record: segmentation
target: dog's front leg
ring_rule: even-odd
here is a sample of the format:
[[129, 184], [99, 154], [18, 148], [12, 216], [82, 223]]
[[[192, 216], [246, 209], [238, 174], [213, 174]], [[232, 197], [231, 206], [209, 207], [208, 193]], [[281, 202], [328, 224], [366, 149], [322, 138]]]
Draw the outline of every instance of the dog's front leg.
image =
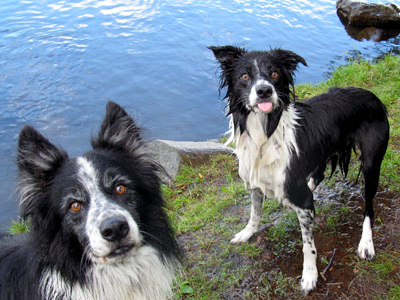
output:
[[247, 242], [250, 238], [258, 229], [259, 224], [262, 212], [262, 207], [264, 195], [260, 189], [255, 189], [251, 191], [251, 212], [249, 221], [245, 228], [241, 231], [235, 235], [235, 236], [231, 241], [231, 243], [242, 243]]
[[301, 283], [301, 287], [304, 294], [307, 295], [316, 287], [318, 277], [318, 273], [316, 264], [317, 252], [314, 242], [313, 234], [314, 218], [314, 209], [303, 209], [296, 207], [295, 210], [296, 211], [301, 228], [303, 245], [303, 256], [304, 254], [303, 269]]

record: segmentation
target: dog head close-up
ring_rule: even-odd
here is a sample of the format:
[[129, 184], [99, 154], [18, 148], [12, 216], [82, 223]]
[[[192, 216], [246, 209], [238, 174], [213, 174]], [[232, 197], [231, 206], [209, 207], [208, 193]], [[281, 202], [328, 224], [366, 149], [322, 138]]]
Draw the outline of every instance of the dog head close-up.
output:
[[[232, 46], [210, 47], [221, 66], [220, 90], [226, 87], [227, 91], [226, 98], [228, 98], [228, 114], [233, 114], [238, 113], [245, 116], [251, 112], [269, 114], [277, 113], [279, 118], [280, 113], [290, 102], [290, 97], [292, 93], [294, 82], [294, 73], [299, 62], [306, 66], [305, 59], [291, 51], [280, 49], [273, 49], [269, 51], [248, 51], [242, 48]], [[238, 117], [234, 118], [234, 123], [242, 123]], [[234, 124], [239, 126], [243, 132], [244, 124]]]
[[106, 114], [97, 137], [92, 138], [92, 150], [77, 158], [69, 158], [66, 152], [50, 143], [44, 136], [28, 125], [20, 133], [18, 149], [18, 159], [21, 214], [30, 217], [35, 242], [47, 244], [54, 248], [50, 253], [55, 255], [51, 260], [68, 268], [66, 258], [78, 260], [80, 268], [86, 264], [119, 262], [132, 255], [143, 245], [150, 245], [166, 255], [175, 254], [177, 247], [168, 224], [160, 189], [160, 183], [156, 174], [158, 166], [141, 151], [143, 142], [138, 128], [132, 118], [117, 104], [110, 102], [107, 106]]

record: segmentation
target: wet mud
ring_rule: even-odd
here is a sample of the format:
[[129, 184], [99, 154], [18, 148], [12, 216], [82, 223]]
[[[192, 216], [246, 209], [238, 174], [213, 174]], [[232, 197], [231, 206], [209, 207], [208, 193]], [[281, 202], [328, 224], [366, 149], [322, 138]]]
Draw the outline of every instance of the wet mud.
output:
[[[375, 282], [376, 275], [364, 272], [361, 277], [359, 264], [369, 264], [360, 260], [356, 253], [362, 230], [364, 203], [360, 186], [343, 181], [339, 181], [333, 187], [321, 186], [315, 191], [316, 206], [334, 205], [331, 212], [321, 214], [316, 216], [316, 224], [314, 233], [315, 241], [318, 252], [318, 264], [319, 276], [317, 289], [310, 295], [306, 297], [302, 296], [299, 285], [303, 262], [300, 231], [296, 229], [289, 232], [289, 236], [285, 242], [293, 246], [278, 248], [268, 239], [265, 228], [274, 224], [266, 224], [262, 230], [250, 239], [249, 243], [254, 244], [261, 249], [259, 257], [249, 258], [235, 252], [230, 253], [225, 262], [230, 264], [232, 270], [247, 266], [246, 271], [231, 289], [225, 290], [221, 295], [221, 299], [326, 299], [381, 299], [389, 287], [383, 282]], [[380, 190], [376, 196], [375, 201], [374, 245], [377, 254], [400, 250], [400, 194], [388, 191]], [[218, 237], [204, 228], [203, 240], [211, 239], [210, 246], [206, 248], [200, 246], [190, 233], [180, 236], [179, 240], [187, 253], [194, 254], [205, 259], [217, 257], [221, 251], [220, 243], [228, 243], [225, 237]], [[237, 204], [226, 210], [227, 214], [241, 216], [240, 221], [244, 226], [248, 217], [249, 207]], [[217, 276], [220, 268], [216, 265], [208, 268], [208, 277]], [[400, 285], [400, 266], [395, 266], [391, 273]], [[331, 215], [335, 216], [334, 224], [328, 220]], [[192, 261], [193, 266], [197, 263]]]

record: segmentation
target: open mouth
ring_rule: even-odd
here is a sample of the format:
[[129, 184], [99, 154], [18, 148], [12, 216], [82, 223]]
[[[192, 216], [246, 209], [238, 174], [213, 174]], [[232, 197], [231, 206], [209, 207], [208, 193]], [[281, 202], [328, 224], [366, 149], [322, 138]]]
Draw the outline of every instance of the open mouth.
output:
[[120, 246], [116, 248], [106, 256], [109, 258], [114, 258], [120, 256], [121, 256], [127, 253], [134, 248], [134, 245], [132, 244], [130, 245], [126, 245]]

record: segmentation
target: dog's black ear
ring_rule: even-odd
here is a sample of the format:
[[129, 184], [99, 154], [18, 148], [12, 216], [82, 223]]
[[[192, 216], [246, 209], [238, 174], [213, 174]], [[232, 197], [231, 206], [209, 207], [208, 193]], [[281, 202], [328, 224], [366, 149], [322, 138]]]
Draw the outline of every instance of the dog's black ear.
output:
[[293, 52], [288, 50], [278, 49], [276, 49], [276, 53], [277, 53], [279, 58], [283, 64], [286, 68], [288, 70], [291, 72], [295, 71], [297, 67], [298, 63], [302, 63], [303, 65], [307, 66], [307, 64], [304, 58]]
[[209, 46], [208, 49], [212, 50], [216, 58], [220, 63], [221, 64], [221, 68], [224, 70], [230, 69], [235, 61], [237, 59], [243, 55], [247, 52], [245, 49], [237, 47], [231, 46], [219, 46], [221, 47], [213, 46]]
[[18, 155], [17, 162], [20, 171], [29, 174], [39, 180], [44, 179], [46, 173], [56, 170], [68, 157], [65, 151], [56, 147], [46, 138], [33, 128], [29, 126], [25, 126], [20, 132], [18, 144]]
[[33, 128], [29, 126], [25, 126], [21, 131], [19, 137], [17, 162], [19, 170], [19, 177], [20, 203], [21, 215], [27, 215], [31, 213], [36, 201], [36, 197], [40, 197], [53, 175], [68, 158], [66, 152], [50, 143], [46, 138]]
[[122, 107], [115, 103], [110, 101], [107, 105], [105, 117], [101, 125], [97, 138], [92, 138], [91, 143], [94, 149], [98, 148], [115, 149], [121, 150], [130, 153], [134, 152], [142, 143], [142, 140], [140, 134], [140, 130], [136, 125], [134, 121], [125, 111]]

